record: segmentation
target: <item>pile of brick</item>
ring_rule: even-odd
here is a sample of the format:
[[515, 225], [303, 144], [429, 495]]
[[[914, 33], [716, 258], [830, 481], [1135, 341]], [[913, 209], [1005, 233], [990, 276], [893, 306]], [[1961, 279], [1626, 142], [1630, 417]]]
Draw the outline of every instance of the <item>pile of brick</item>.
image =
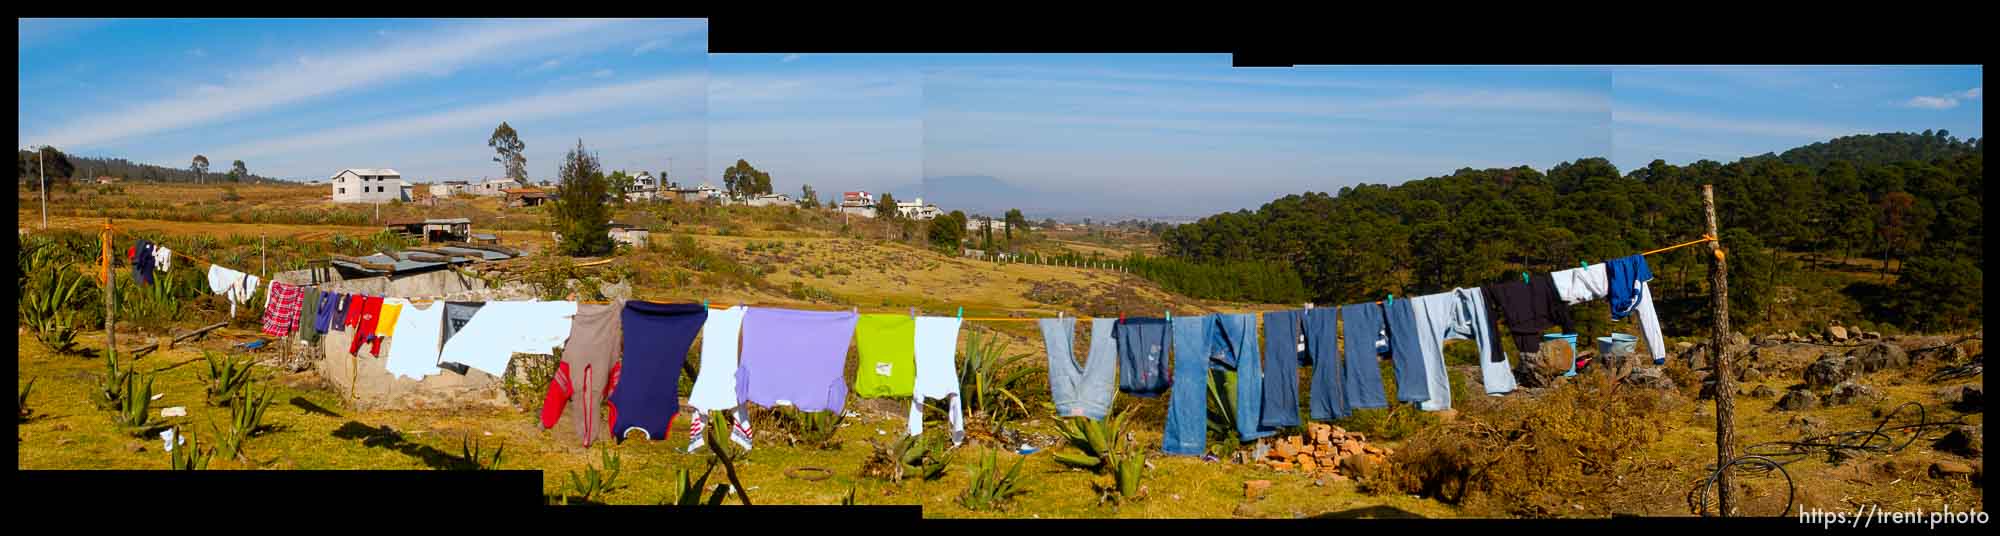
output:
[[1336, 426], [1319, 423], [1307, 423], [1306, 434], [1273, 438], [1261, 462], [1275, 470], [1313, 475], [1355, 476], [1342, 474], [1342, 461], [1363, 456], [1368, 462], [1381, 463], [1393, 452], [1388, 449], [1367, 444], [1363, 434], [1344, 430]]

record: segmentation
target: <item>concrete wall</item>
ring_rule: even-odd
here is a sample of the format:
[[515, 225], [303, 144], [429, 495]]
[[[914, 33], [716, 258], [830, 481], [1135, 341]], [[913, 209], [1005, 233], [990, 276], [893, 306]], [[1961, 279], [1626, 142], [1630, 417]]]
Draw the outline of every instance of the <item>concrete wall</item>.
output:
[[[483, 280], [466, 276], [455, 271], [444, 269], [404, 276], [381, 276], [351, 279], [344, 279], [335, 269], [323, 269], [321, 273], [322, 281], [317, 288], [322, 290], [396, 297], [439, 297], [484, 290], [488, 287]], [[276, 274], [275, 279], [280, 282], [303, 285], [312, 283], [312, 270], [299, 270]]]
[[[326, 380], [356, 409], [368, 410], [385, 409], [453, 409], [471, 407], [512, 408], [506, 396], [504, 383], [500, 377], [477, 369], [468, 369], [465, 375], [441, 368], [419, 380], [400, 377], [386, 370], [386, 359], [370, 352], [369, 344], [362, 344], [357, 356], [347, 353], [353, 331], [331, 331], [322, 338], [320, 348], [324, 356], [315, 363], [315, 370]], [[398, 339], [393, 336], [383, 341], [381, 349], [385, 356]]]

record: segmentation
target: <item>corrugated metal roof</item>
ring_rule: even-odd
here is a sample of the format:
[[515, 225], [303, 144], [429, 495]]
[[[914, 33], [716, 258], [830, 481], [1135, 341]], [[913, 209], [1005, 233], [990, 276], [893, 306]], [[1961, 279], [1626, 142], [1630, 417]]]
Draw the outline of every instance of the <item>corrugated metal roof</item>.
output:
[[472, 223], [472, 220], [468, 218], [450, 218], [446, 219], [427, 219], [422, 222], [426, 224], [468, 224]]
[[[408, 260], [411, 255], [431, 255], [424, 252], [407, 252], [396, 252], [400, 258], [392, 257], [378, 253], [357, 258], [372, 264], [392, 265], [396, 273], [422, 271], [443, 266], [448, 262]], [[474, 256], [485, 261], [495, 261], [513, 258], [505, 253], [476, 249], [446, 246], [433, 249], [456, 255]], [[374, 274], [381, 274], [386, 272], [365, 267], [337, 259], [330, 262], [339, 267], [359, 272]], [[452, 257], [448, 264], [464, 264], [476, 261], [469, 258]]]
[[[385, 168], [349, 168], [343, 170], [342, 173], [350, 171], [358, 175], [369, 176], [400, 176], [400, 173], [393, 169]], [[336, 172], [336, 176], [340, 174]]]

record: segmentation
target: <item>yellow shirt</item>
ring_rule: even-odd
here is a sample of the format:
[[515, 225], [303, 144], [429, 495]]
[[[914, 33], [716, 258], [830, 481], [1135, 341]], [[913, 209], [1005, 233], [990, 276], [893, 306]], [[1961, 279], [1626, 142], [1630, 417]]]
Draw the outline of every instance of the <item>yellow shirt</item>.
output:
[[403, 304], [398, 302], [384, 302], [377, 317], [378, 323], [374, 333], [379, 336], [384, 337], [389, 337], [393, 335], [394, 327], [401, 308]]

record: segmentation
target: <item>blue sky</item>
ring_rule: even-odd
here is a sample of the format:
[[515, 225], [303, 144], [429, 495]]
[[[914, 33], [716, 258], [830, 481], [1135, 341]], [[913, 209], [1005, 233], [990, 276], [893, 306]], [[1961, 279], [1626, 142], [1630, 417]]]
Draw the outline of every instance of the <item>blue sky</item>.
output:
[[580, 139], [610, 167], [659, 172], [672, 163], [677, 172], [706, 168], [707, 22], [700, 20], [352, 20], [316, 20], [21, 20], [19, 133], [21, 145], [49, 144], [70, 152], [182, 167], [197, 153], [206, 155], [216, 170], [239, 158], [255, 173], [288, 178], [325, 178], [347, 167], [393, 167], [417, 181], [501, 175], [485, 140], [502, 120], [511, 123], [525, 142], [530, 177], [552, 178], [561, 155]]
[[1971, 67], [1719, 66], [1706, 67], [1484, 66], [1233, 68], [1227, 54], [707, 54], [705, 22], [697, 20], [536, 20], [142, 21], [34, 20], [20, 22], [20, 142], [181, 167], [197, 152], [218, 163], [241, 158], [257, 173], [319, 179], [346, 167], [393, 167], [418, 180], [498, 175], [484, 140], [501, 119], [518, 127], [527, 143], [530, 175], [550, 178], [560, 155], [581, 137], [611, 168], [661, 170], [671, 164], [683, 182], [712, 181], [739, 157], [770, 173], [779, 192], [904, 189], [926, 177], [987, 175], [1069, 206], [1051, 207], [1109, 215], [1192, 216], [1256, 206], [1280, 195], [1442, 175], [1464, 167], [1552, 166], [1564, 161], [1604, 155], [1625, 171], [1652, 161], [1731, 160], [1857, 133], [1943, 129], [1960, 138], [1983, 137], [1983, 69]]

